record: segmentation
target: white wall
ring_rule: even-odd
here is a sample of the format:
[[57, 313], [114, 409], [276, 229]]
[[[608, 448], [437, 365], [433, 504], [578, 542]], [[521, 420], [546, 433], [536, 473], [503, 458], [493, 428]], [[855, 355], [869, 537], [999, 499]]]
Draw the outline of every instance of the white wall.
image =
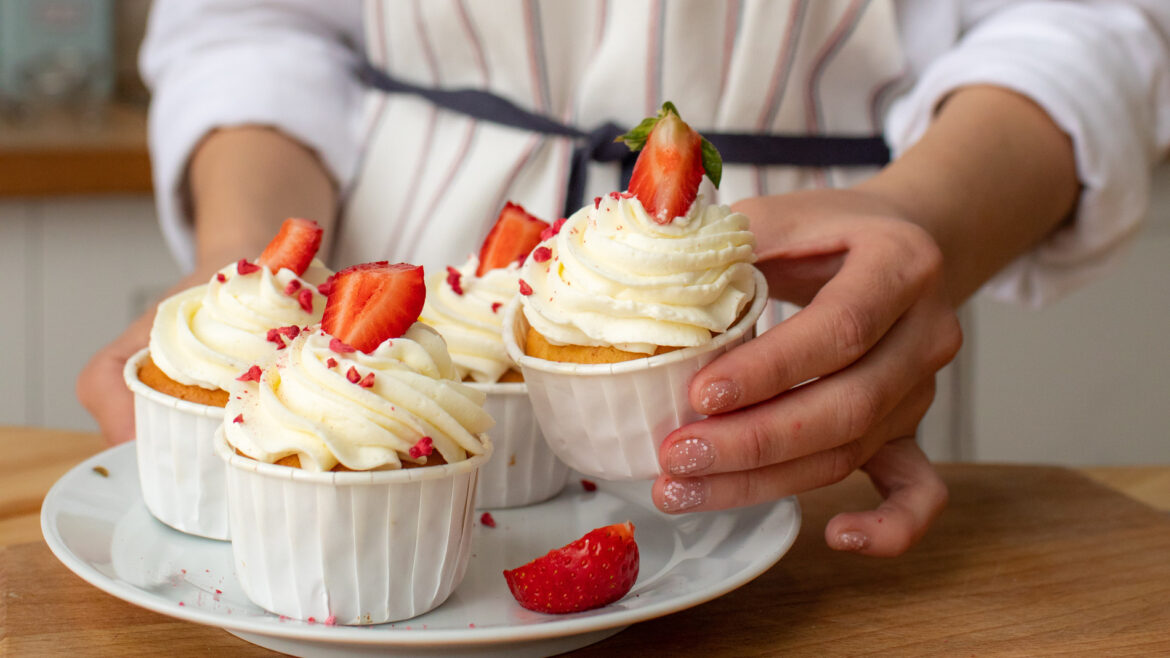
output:
[[1150, 218], [1133, 243], [1130, 254], [1117, 270], [1050, 306], [1035, 312], [979, 298], [974, 303], [975, 324], [969, 341], [975, 366], [973, 385], [973, 457], [979, 460], [1083, 464], [1170, 463], [1170, 166], [1162, 166], [1157, 175]]

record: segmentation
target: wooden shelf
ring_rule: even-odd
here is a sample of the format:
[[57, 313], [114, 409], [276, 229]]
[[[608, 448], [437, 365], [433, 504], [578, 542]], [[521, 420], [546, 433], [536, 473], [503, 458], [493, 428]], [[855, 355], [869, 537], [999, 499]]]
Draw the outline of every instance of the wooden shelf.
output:
[[146, 137], [146, 109], [113, 104], [101, 119], [85, 120], [64, 115], [45, 117], [26, 122], [0, 121], [0, 197], [34, 197], [103, 194], [149, 194], [152, 190], [150, 163]]

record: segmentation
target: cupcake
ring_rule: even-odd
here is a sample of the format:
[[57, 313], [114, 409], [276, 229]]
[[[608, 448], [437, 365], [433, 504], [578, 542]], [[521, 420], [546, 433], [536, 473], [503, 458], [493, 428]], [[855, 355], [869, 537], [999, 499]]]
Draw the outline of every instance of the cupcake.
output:
[[426, 295], [421, 267], [381, 262], [346, 268], [333, 278], [322, 324], [297, 333], [288, 345], [232, 383], [223, 426], [215, 448], [226, 464], [233, 551], [237, 575], [246, 594], [259, 606], [279, 615], [340, 624], [374, 624], [414, 617], [440, 605], [461, 581], [469, 558], [477, 473], [493, 452], [486, 433], [493, 421], [483, 407], [484, 394], [460, 382], [457, 371], [438, 332], [416, 321]]
[[522, 369], [543, 432], [552, 449], [573, 469], [604, 479], [650, 479], [659, 475], [657, 447], [670, 431], [702, 417], [689, 407], [687, 388], [694, 373], [722, 353], [754, 336], [754, 327], [766, 300], [766, 283], [754, 265], [754, 241], [746, 217], [723, 206], [707, 204], [697, 190], [705, 172], [717, 186], [720, 168], [718, 153], [682, 120], [669, 102], [655, 119], [647, 120], [624, 138], [632, 148], [643, 148], [634, 168], [628, 191], [600, 197], [556, 226], [520, 270], [519, 297], [506, 311], [504, 339], [509, 353]]
[[123, 376], [134, 395], [137, 458], [144, 503], [157, 519], [181, 531], [215, 539], [229, 539], [222, 463], [214, 456], [212, 440], [215, 429], [222, 421], [230, 384], [258, 360], [285, 346], [291, 327], [306, 326], [320, 320], [326, 298], [316, 289], [331, 274], [315, 257], [323, 232], [313, 221], [289, 218], [256, 262], [241, 260], [218, 271], [209, 282], [181, 292], [160, 303], [151, 329], [149, 346], [128, 360]]
[[539, 430], [522, 376], [505, 349], [501, 335], [504, 306], [517, 296], [520, 265], [550, 228], [548, 224], [526, 212], [520, 205], [507, 202], [477, 255], [471, 255], [461, 267], [448, 266], [447, 271], [427, 278], [427, 298], [420, 320], [435, 328], [444, 339], [460, 378], [486, 394], [485, 408], [496, 421], [492, 436], [498, 456], [484, 467], [480, 476], [477, 498], [480, 508], [502, 508], [523, 506], [547, 500], [560, 492], [568, 481], [568, 467], [550, 450]]

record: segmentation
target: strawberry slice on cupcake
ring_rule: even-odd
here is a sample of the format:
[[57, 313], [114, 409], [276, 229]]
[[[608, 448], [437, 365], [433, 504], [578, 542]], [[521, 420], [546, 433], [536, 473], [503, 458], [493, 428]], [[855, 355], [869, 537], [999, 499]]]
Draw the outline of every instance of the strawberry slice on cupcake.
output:
[[668, 100], [656, 116], [645, 119], [636, 127], [618, 139], [635, 151], [641, 151], [633, 169], [628, 190], [637, 197], [649, 215], [659, 224], [668, 224], [676, 217], [684, 216], [695, 201], [704, 172], [717, 189], [721, 180], [722, 162], [718, 152], [712, 144], [682, 120], [675, 106]]
[[426, 294], [422, 267], [403, 263], [390, 265], [386, 260], [352, 266], [339, 271], [332, 280], [322, 321], [323, 330], [349, 346], [368, 354], [372, 352], [384, 341], [402, 336], [418, 318], [424, 305]]

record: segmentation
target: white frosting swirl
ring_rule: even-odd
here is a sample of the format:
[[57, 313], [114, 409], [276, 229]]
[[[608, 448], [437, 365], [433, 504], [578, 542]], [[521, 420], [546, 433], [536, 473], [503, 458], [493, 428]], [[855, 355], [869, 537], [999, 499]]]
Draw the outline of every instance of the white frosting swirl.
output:
[[[159, 305], [150, 334], [149, 348], [152, 359], [167, 376], [180, 383], [210, 389], [227, 390], [231, 382], [252, 365], [271, 355], [278, 346], [266, 338], [270, 329], [293, 325], [308, 326], [321, 320], [326, 300], [315, 288], [332, 273], [315, 259], [301, 278], [285, 267], [274, 275], [265, 267], [245, 275], [238, 274], [236, 264], [224, 267], [206, 284], [191, 288], [166, 299]], [[312, 313], [306, 312], [298, 299], [301, 290], [310, 290]], [[286, 292], [294, 279], [300, 287], [291, 294]]]
[[551, 258], [541, 263], [531, 256], [521, 270], [521, 278], [533, 291], [521, 297], [527, 322], [553, 344], [612, 346], [626, 351], [649, 354], [659, 346], [697, 346], [731, 326], [754, 295], [754, 236], [749, 232], [747, 217], [724, 206], [704, 205], [700, 196], [686, 214], [665, 225], [655, 223], [635, 196], [611, 194], [571, 215], [555, 237], [541, 244], [551, 248]]
[[[483, 409], [485, 394], [459, 382], [442, 338], [432, 328], [417, 322], [401, 337], [383, 342], [370, 355], [361, 352], [337, 353], [330, 348], [332, 338], [315, 326], [297, 336], [289, 346], [264, 365], [260, 381], [233, 382], [225, 414], [224, 434], [229, 444], [252, 458], [269, 463], [297, 453], [303, 470], [326, 471], [339, 463], [352, 470], [399, 469], [403, 460], [426, 464], [426, 456], [411, 456], [410, 451], [423, 437], [430, 437], [434, 449], [451, 463], [485, 451], [480, 436], [495, 422]], [[374, 375], [368, 388], [346, 377], [352, 367], [361, 380]]]
[[448, 273], [435, 274], [428, 278], [426, 302], [419, 320], [437, 329], [446, 342], [460, 379], [470, 378], [476, 382], [494, 382], [515, 365], [507, 354], [501, 337], [503, 308], [518, 292], [519, 269], [516, 264], [488, 271], [481, 277], [475, 276], [479, 265], [478, 257], [473, 254], [462, 267], [458, 268], [460, 294], [448, 281]]

